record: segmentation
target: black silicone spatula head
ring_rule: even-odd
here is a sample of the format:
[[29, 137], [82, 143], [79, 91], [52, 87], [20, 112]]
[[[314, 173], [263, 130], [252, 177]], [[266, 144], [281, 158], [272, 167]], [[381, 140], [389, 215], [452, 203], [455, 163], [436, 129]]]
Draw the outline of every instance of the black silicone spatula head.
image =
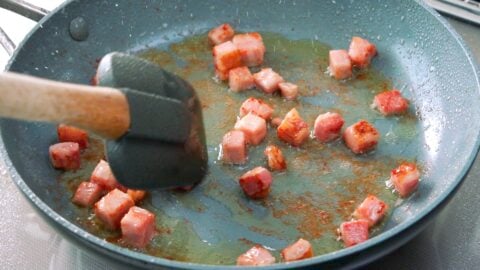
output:
[[130, 111], [131, 123], [129, 131], [121, 137], [115, 140], [108, 140], [106, 144], [106, 155], [115, 176], [120, 183], [131, 188], [143, 189], [164, 188], [192, 185], [202, 180], [206, 173], [208, 160], [201, 108], [200, 103], [193, 88], [184, 80], [165, 71], [157, 65], [148, 61], [133, 56], [120, 53], [110, 53], [100, 61], [97, 73], [97, 81], [99, 85], [113, 87], [123, 90], [127, 98]]

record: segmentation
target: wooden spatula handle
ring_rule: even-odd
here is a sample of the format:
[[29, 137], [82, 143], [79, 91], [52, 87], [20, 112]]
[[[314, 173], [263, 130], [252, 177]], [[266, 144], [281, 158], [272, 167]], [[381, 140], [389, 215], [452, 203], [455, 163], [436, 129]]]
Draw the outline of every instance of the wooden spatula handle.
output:
[[59, 82], [8, 72], [0, 73], [0, 117], [21, 119], [31, 121], [42, 121], [68, 124], [89, 130], [108, 139], [116, 139], [125, 133], [130, 128], [130, 118], [128, 102], [124, 94], [119, 90], [112, 88], [90, 86]]

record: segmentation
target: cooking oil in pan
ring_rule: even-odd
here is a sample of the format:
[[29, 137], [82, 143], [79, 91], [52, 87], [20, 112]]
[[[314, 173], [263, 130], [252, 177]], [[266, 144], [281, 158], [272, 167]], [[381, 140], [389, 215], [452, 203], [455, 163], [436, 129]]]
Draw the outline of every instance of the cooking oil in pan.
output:
[[[337, 240], [336, 230], [342, 221], [349, 220], [354, 209], [369, 194], [373, 194], [385, 201], [390, 207], [390, 214], [398, 197], [384, 186], [391, 170], [404, 160], [415, 160], [419, 134], [417, 120], [413, 111], [404, 116], [385, 118], [369, 107], [375, 94], [393, 87], [390, 80], [372, 68], [358, 72], [355, 79], [344, 81], [333, 80], [327, 73], [329, 45], [311, 40], [291, 40], [280, 35], [271, 33], [262, 33], [267, 50], [263, 67], [271, 67], [289, 81], [299, 85], [299, 98], [295, 101], [287, 101], [277, 95], [267, 95], [257, 90], [252, 90], [236, 93], [229, 90], [227, 84], [214, 79], [211, 49], [204, 34], [188, 38], [179, 43], [169, 45], [167, 49], [150, 49], [139, 53], [139, 56], [157, 63], [165, 69], [185, 78], [194, 86], [202, 103], [210, 163], [209, 173], [202, 183], [189, 192], [169, 191], [153, 191], [141, 205], [155, 213], [158, 233], [150, 245], [141, 252], [168, 259], [206, 264], [234, 264], [237, 256], [256, 244], [265, 245], [280, 262], [279, 251], [300, 237], [312, 242], [315, 256], [342, 249], [343, 244]], [[282, 117], [292, 108], [296, 108], [311, 128], [317, 115], [329, 111], [339, 112], [344, 116], [347, 126], [363, 118], [375, 124], [383, 136], [375, 152], [358, 156], [350, 152], [340, 140], [326, 145], [311, 139], [299, 148], [293, 148], [278, 140], [275, 129], [269, 126], [268, 135], [262, 144], [249, 148], [249, 159], [246, 165], [238, 166], [225, 165], [218, 159], [220, 143], [224, 134], [233, 128], [242, 102], [250, 96], [260, 98], [274, 107], [274, 116]], [[286, 158], [288, 167], [286, 172], [273, 172], [273, 183], [270, 194], [265, 200], [251, 200], [244, 196], [237, 182], [238, 177], [253, 167], [267, 165], [262, 152], [268, 144], [275, 144], [281, 148]], [[105, 232], [89, 211], [78, 209], [77, 222], [89, 231], [112, 242], [122, 245], [119, 233]], [[72, 192], [81, 179], [88, 179], [92, 166], [88, 166], [82, 174], [65, 173], [62, 181], [67, 182]], [[92, 164], [102, 156], [100, 146], [88, 155]], [[388, 215], [381, 224], [373, 230], [372, 236], [380, 232], [388, 219]]]

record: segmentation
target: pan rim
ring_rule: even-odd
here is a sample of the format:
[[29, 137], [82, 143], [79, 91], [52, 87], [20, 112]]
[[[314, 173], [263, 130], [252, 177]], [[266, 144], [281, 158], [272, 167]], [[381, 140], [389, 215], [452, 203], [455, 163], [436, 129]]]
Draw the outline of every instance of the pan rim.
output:
[[[109, 243], [102, 239], [88, 232], [65, 219], [51, 208], [37, 196], [23, 180], [11, 161], [3, 141], [3, 131], [0, 130], [0, 153], [11, 178], [17, 186], [22, 192], [43, 214], [75, 236], [80, 239], [86, 240], [89, 244], [113, 253], [119, 256], [125, 256], [139, 263], [178, 268], [189, 269], [221, 269], [238, 268], [237, 266], [231, 265], [212, 265], [174, 261], [137, 252]], [[410, 219], [374, 237], [363, 243], [350, 248], [343, 249], [305, 260], [286, 264], [281, 263], [263, 267], [261, 269], [280, 269], [301, 267], [338, 260], [342, 257], [347, 257], [371, 248], [400, 234], [426, 218], [438, 207], [457, 191], [463, 181], [475, 158], [479, 150], [480, 144], [480, 131], [477, 131], [474, 145], [469, 154], [463, 167], [451, 183], [451, 187], [439, 195], [431, 203]], [[470, 50], [466, 45], [462, 38], [444, 18], [425, 3], [419, 0], [413, 1], [433, 16], [449, 33], [463, 51], [473, 72], [476, 76], [475, 78], [477, 91], [480, 96], [480, 72], [479, 67]], [[7, 65], [6, 70], [9, 70], [14, 60], [30, 37], [35, 32], [40, 28], [42, 24], [48, 20], [60, 10], [66, 7], [76, 0], [68, 0], [51, 12], [38, 23], [18, 46]]]

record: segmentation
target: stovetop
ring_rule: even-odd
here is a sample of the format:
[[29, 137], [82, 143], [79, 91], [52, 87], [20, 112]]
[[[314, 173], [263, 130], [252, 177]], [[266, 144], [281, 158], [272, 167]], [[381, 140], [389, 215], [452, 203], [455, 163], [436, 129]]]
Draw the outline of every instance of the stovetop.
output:
[[[480, 158], [477, 157], [461, 188], [451, 202], [433, 222], [417, 237], [393, 253], [365, 267], [365, 269], [478, 269], [480, 264], [480, 207], [478, 198], [480, 193]], [[42, 220], [16, 187], [5, 170], [5, 165], [0, 159], [0, 209], [2, 209], [2, 219], [0, 219], [0, 245], [1, 269], [131, 269], [133, 268], [81, 249], [66, 240]], [[14, 43], [18, 44], [29, 30], [34, 26], [34, 22], [4, 10], [0, 9], [0, 26], [11, 36]], [[476, 59], [480, 62], [480, 27], [450, 18], [446, 18], [465, 40], [470, 47]], [[27, 1], [50, 10], [60, 4], [63, 0], [31, 0]], [[0, 67], [5, 66], [9, 57], [0, 47]]]

